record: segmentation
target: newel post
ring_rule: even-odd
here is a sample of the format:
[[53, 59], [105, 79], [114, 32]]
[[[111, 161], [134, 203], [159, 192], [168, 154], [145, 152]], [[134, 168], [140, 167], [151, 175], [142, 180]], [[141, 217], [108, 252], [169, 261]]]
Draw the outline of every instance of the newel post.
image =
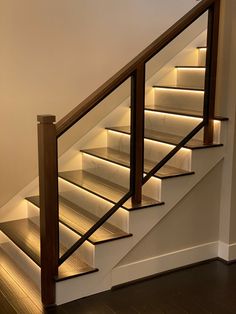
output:
[[216, 0], [211, 6], [208, 11], [208, 19], [207, 42], [206, 67], [205, 84], [204, 109], [203, 116], [206, 123], [206, 126], [204, 130], [204, 143], [209, 144], [213, 143], [214, 129], [215, 102], [216, 84], [217, 65], [218, 47], [219, 28], [220, 10], [220, 0]]
[[133, 204], [139, 204], [142, 199], [142, 189], [144, 166], [144, 114], [145, 92], [145, 63], [143, 62], [138, 65], [131, 79], [131, 133], [130, 172], [130, 187], [133, 194], [132, 200]]
[[59, 246], [59, 235], [58, 212], [58, 170], [57, 147], [56, 129], [54, 124], [55, 120], [55, 116], [51, 115], [41, 115], [37, 117], [38, 125], [38, 145], [39, 181], [40, 203], [40, 243], [41, 265], [41, 290], [42, 302], [45, 307], [50, 306], [55, 304], [55, 277], [58, 272]]

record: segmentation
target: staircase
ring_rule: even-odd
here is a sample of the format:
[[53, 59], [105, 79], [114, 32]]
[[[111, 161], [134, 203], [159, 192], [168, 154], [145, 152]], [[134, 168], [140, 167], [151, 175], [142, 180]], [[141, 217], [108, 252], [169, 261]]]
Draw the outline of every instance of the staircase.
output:
[[[214, 134], [212, 143], [205, 143], [203, 131], [198, 132], [175, 153], [144, 185], [140, 203], [135, 203], [130, 196], [106, 222], [90, 235], [84, 243], [59, 266], [56, 278], [56, 304], [60, 304], [109, 289], [113, 286], [112, 271], [119, 262], [208, 172], [224, 157], [223, 139], [226, 117], [214, 116]], [[129, 192], [130, 160], [130, 107], [127, 103], [123, 108], [124, 116], [117, 123], [107, 124], [104, 130], [106, 140], [94, 147], [86, 147], [77, 152], [81, 157], [81, 168], [59, 171], [59, 251], [61, 257], [69, 249], [115, 205]], [[177, 64], [173, 70], [176, 76], [176, 85], [156, 83], [152, 88], [153, 102], [145, 103], [144, 156], [144, 175], [148, 173], [202, 121], [204, 97], [206, 46], [196, 47], [196, 59], [193, 65], [185, 64]], [[8, 221], [0, 223], [1, 237], [1, 269], [3, 274], [9, 274], [9, 264], [19, 274], [16, 281], [11, 270], [12, 277], [3, 282], [3, 295], [8, 296], [9, 284], [8, 280], [15, 282], [10, 289], [21, 289], [28, 295], [35, 306], [33, 310], [25, 307], [24, 302], [12, 303], [15, 310], [24, 313], [41, 312], [40, 297], [41, 288], [40, 273], [41, 262], [40, 257], [40, 199], [38, 195], [29, 195], [25, 200], [28, 205], [28, 218]]]

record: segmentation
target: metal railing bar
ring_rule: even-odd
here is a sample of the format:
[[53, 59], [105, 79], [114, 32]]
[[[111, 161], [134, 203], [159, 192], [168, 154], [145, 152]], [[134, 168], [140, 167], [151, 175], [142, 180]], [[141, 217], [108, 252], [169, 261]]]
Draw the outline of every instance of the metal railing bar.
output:
[[203, 121], [192, 130], [182, 141], [162, 159], [154, 168], [147, 173], [143, 179], [143, 185], [161, 168], [185, 145], [188, 141], [192, 139], [192, 137], [198, 133], [205, 125], [206, 123]]
[[113, 207], [92, 226], [84, 235], [67, 250], [59, 259], [58, 264], [59, 266], [75, 252], [88, 238], [114, 214], [132, 195], [132, 192], [130, 191], [124, 195], [120, 200], [120, 201], [116, 203]]

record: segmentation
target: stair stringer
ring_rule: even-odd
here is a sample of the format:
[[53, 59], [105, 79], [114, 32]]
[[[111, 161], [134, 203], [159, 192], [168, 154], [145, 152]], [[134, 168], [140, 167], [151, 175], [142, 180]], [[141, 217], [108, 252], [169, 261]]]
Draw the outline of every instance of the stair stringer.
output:
[[192, 168], [195, 172], [195, 175], [172, 178], [162, 181], [162, 193], [165, 204], [162, 206], [150, 207], [140, 210], [129, 212], [129, 230], [133, 235], [132, 237], [104, 243], [95, 247], [95, 256], [96, 266], [99, 270], [98, 272], [79, 277], [66, 280], [56, 284], [56, 304], [62, 304], [80, 298], [111, 289], [113, 285], [112, 276], [112, 271], [116, 266], [143, 237], [165, 217], [184, 196], [192, 190], [194, 186], [198, 184], [224, 157], [224, 147], [217, 147], [209, 149], [204, 149], [192, 151]]

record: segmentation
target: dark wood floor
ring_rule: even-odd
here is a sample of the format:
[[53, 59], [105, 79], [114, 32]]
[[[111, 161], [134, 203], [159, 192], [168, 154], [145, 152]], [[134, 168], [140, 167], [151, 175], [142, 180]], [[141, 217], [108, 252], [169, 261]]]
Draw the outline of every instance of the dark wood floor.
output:
[[215, 261], [209, 263], [183, 270], [178, 271], [128, 286], [100, 294], [63, 305], [53, 310], [48, 313], [59, 313], [63, 314], [67, 313], [90, 314], [112, 314], [116, 313], [123, 314], [135, 314], [139, 313], [154, 314], [164, 313], [171, 314], [205, 314], [209, 313], [218, 314], [236, 314], [236, 263], [228, 266], [219, 261]]
[[[227, 265], [219, 261], [214, 261], [208, 263], [170, 273], [164, 275], [107, 292], [102, 293], [63, 305], [46, 311], [46, 313], [55, 314], [115, 314], [135, 314], [139, 313], [152, 314], [209, 314], [236, 314], [236, 263], [231, 265]], [[37, 298], [32, 298], [32, 292], [30, 297], [20, 295], [19, 292], [23, 293], [19, 287], [15, 291], [16, 282], [14, 285], [10, 285], [8, 290], [13, 292], [7, 300], [0, 289], [0, 314], [38, 314], [43, 313], [40, 305], [37, 304]], [[4, 283], [1, 279], [0, 283]]]

